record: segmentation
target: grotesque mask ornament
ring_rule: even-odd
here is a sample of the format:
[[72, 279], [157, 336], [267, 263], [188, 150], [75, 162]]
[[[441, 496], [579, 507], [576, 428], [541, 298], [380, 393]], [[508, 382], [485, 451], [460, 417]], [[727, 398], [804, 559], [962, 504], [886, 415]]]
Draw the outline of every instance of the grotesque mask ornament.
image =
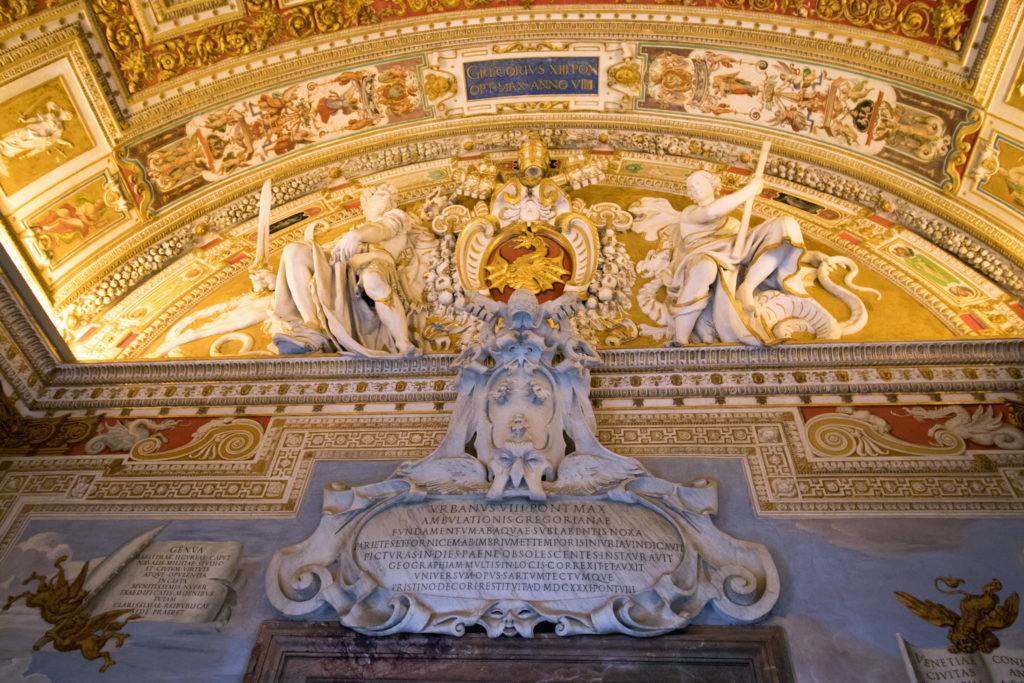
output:
[[532, 637], [534, 628], [540, 621], [548, 621], [527, 603], [519, 600], [499, 600], [486, 609], [480, 620], [490, 638], [495, 638], [502, 635], [509, 636], [519, 635], [525, 637]]

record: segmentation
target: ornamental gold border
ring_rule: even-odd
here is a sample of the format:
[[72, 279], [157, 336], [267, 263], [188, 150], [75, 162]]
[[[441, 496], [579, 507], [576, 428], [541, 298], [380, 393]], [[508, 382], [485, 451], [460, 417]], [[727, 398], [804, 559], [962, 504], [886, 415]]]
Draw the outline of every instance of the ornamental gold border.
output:
[[92, 47], [83, 34], [80, 25], [70, 25], [28, 40], [14, 48], [0, 51], [0, 84], [13, 81], [43, 67], [66, 58], [98, 122], [111, 145], [116, 145], [121, 135], [121, 122], [117, 117], [120, 111], [105, 83], [94, 69], [107, 66], [91, 62]]
[[[932, 88], [938, 94], [965, 104], [973, 102], [968, 84], [962, 75], [935, 65], [948, 64], [951, 51], [910, 49], [891, 37], [851, 27], [810, 28], [802, 21], [778, 17], [769, 22], [754, 22], [743, 11], [663, 8], [658, 11], [610, 11], [575, 5], [571, 12], [528, 10], [509, 18], [508, 10], [482, 10], [441, 14], [435, 21], [421, 22], [422, 17], [395, 21], [342, 31], [302, 45], [286, 44], [243, 58], [233, 58], [168, 80], [129, 99], [132, 116], [127, 137], [135, 138], [179, 120], [175, 112], [188, 111], [199, 105], [217, 106], [286, 82], [293, 82], [360, 63], [448, 49], [508, 42], [509, 24], [513, 22], [517, 39], [528, 40], [573, 38], [573, 42], [693, 42], [708, 47], [750, 50], [754, 45], [768, 57], [804, 59], [855, 70], [906, 86]], [[790, 28], [789, 33], [765, 33], [756, 27], [766, 24]], [[857, 41], [885, 46], [878, 50], [854, 45]], [[809, 31], [820, 37], [797, 36], [797, 30]], [[734, 25], [724, 26], [717, 22], [725, 16]], [[850, 39], [839, 43], [835, 37]]]
[[[184, 34], [231, 21], [245, 18], [244, 0], [233, 0], [234, 5], [240, 9], [229, 9], [232, 0], [208, 0], [204, 3], [198, 3], [200, 7], [192, 6], [177, 10], [172, 10], [165, 15], [160, 15], [160, 10], [156, 6], [162, 0], [127, 0], [145, 43], [163, 42]], [[170, 23], [177, 24], [179, 19], [193, 15], [207, 13], [214, 9], [218, 12], [197, 22], [191, 22], [158, 31], [157, 25]], [[153, 17], [147, 16], [147, 8], [142, 4], [149, 4]]]
[[945, 193], [953, 195], [959, 191], [963, 183], [963, 176], [957, 172], [956, 167], [963, 166], [966, 173], [968, 162], [975, 145], [965, 142], [966, 138], [970, 135], [978, 132], [985, 121], [985, 115], [977, 110], [972, 110], [969, 120], [960, 126], [956, 132], [953, 143], [954, 149], [949, 156], [945, 169], [948, 179], [942, 183], [942, 188]]
[[984, 44], [987, 51], [983, 52], [981, 60], [975, 62], [970, 71], [970, 76], [966, 85], [972, 89], [976, 100], [988, 108], [997, 96], [996, 90], [1001, 76], [1006, 69], [1010, 59], [1013, 55], [1013, 43], [1024, 27], [1024, 0], [1005, 0], [994, 30], [990, 30], [985, 37]]
[[[923, 83], [950, 97], [966, 100], [975, 79], [940, 65], [966, 67], [968, 72], [994, 72], [996, 59], [987, 59], [985, 64], [966, 65], [951, 57], [955, 52], [933, 46], [923, 46], [884, 33], [790, 17], [772, 16], [770, 21], [752, 21], [749, 13], [721, 8], [660, 8], [656, 11], [627, 11], [633, 7], [582, 6], [566, 11], [523, 10], [510, 18], [507, 9], [475, 10], [418, 17], [359, 27], [323, 36], [309, 47], [295, 41], [245, 57], [233, 58], [166, 81], [131, 98], [112, 74], [106, 87], [126, 103], [133, 122], [130, 137], [159, 126], [176, 112], [207, 102], [241, 98], [270, 83], [295, 80], [319, 73], [347, 60], [362, 61], [396, 50], [406, 53], [507, 39], [508, 21], [516, 22], [516, 30], [526, 39], [549, 37], [561, 39], [575, 31], [580, 39], [698, 41], [707, 46], [749, 48], [750, 44], [773, 48], [772, 55], [820, 60], [824, 54], [836, 65], [857, 67], [895, 82]], [[24, 37], [26, 28], [40, 31], [55, 30], [69, 18], [91, 34], [102, 32], [87, 8], [79, 2], [45, 11], [17, 27]], [[987, 31], [980, 46], [999, 56], [999, 49], [1013, 33], [1006, 20], [998, 19], [990, 25], [1003, 26], [993, 38], [994, 28]], [[1011, 0], [1002, 15], [1011, 19], [1020, 0]], [[789, 32], [761, 32], [762, 25], [789, 28]], [[109, 47], [96, 44], [109, 69]], [[810, 32], [814, 37], [797, 36], [798, 31]], [[339, 51], [347, 52], [343, 61], [336, 58]], [[658, 32], [649, 32], [654, 21]], [[866, 45], [882, 45], [878, 51]]]

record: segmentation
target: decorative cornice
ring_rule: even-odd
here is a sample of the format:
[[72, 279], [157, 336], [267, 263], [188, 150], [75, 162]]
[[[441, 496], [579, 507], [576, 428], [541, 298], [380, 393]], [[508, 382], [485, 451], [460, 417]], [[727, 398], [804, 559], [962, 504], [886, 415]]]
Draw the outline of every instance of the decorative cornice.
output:
[[[261, 406], [433, 402], [454, 400], [452, 354], [431, 354], [415, 358], [374, 359], [333, 356], [314, 356], [87, 364], [59, 362], [5, 279], [0, 279], [0, 306], [5, 312], [0, 331], [0, 346], [7, 346], [0, 358], [0, 371], [30, 410], [108, 411], [133, 407]], [[722, 345], [678, 348], [602, 350], [602, 364], [593, 374], [595, 400], [662, 397], [720, 399], [731, 396], [758, 397], [758, 403], [784, 394], [789, 396], [918, 393], [933, 395], [961, 392], [976, 396], [997, 391], [1019, 398], [1024, 392], [1024, 339], [954, 340], [918, 342], [791, 344], [764, 347]]]
[[[339, 51], [380, 55], [391, 49], [422, 49], [422, 45], [451, 47], [466, 34], [497, 33], [500, 40], [509, 36], [509, 23], [516, 22], [515, 37], [533, 40], [539, 30], [556, 37], [567, 35], [564, 25], [576, 21], [571, 30], [579, 36], [640, 34], [673, 40], [688, 36], [707, 41], [731, 41], [734, 45], [771, 44], [774, 50], [806, 49], [811, 42], [818, 45], [809, 51], [847, 62], [876, 62], [902, 79], [909, 77], [908, 70], [931, 81], [963, 82], [963, 57], [951, 49], [843, 23], [816, 21], [790, 16], [770, 16], [773, 31], [765, 31], [761, 22], [753, 22], [750, 8], [696, 7], [691, 4], [683, 8], [650, 5], [630, 7], [629, 14], [608, 5], [570, 6], [535, 8], [452, 9], [436, 17], [419, 16], [387, 19], [384, 23], [367, 22], [341, 30], [315, 31], [289, 37], [282, 33], [268, 41], [259, 22], [227, 23], [153, 46], [136, 34], [133, 46], [113, 47], [112, 60], [118, 63], [118, 80], [135, 80], [131, 108], [146, 106], [156, 95], [183, 94], [228, 75], [246, 71], [249, 63], [274, 64], [282, 54], [323, 59], [318, 50], [336, 55]], [[176, 53], [199, 43], [205, 34], [237, 33], [240, 29], [247, 33], [248, 45], [234, 49], [224, 40], [193, 51], [201, 55], [187, 63]], [[118, 27], [132, 34], [135, 22], [115, 14], [95, 13], [96, 31], [105, 32]], [[124, 72], [126, 62], [143, 70]], [[999, 13], [979, 8], [994, 17]], [[904, 69], [897, 68], [896, 61], [903, 61]], [[988, 40], [989, 30], [978, 42]]]
[[[958, 341], [782, 345], [766, 348], [731, 346], [606, 350], [600, 353], [603, 363], [592, 375], [592, 395], [596, 401], [670, 398], [680, 402], [687, 397], [724, 403], [727, 397], [749, 397], [757, 403], [778, 402], [789, 404], [810, 403], [812, 396], [830, 396], [837, 401], [851, 400], [852, 395], [872, 395], [884, 402], [899, 394], [927, 394], [935, 400], [947, 393], [997, 400], [1002, 395], [1020, 399], [1024, 390], [1024, 340]], [[358, 410], [367, 404], [435, 404], [455, 400], [453, 354], [432, 354], [418, 358], [371, 359], [324, 356], [284, 358], [122, 363], [59, 364], [30, 407], [35, 409], [101, 411], [131, 408], [222, 406], [305, 406], [317, 409], [345, 404]]]
[[[744, 48], [759, 44], [776, 56], [823, 60], [834, 65], [853, 66], [898, 82], [925, 87], [968, 103], [973, 83], [964, 76], [971, 69], [976, 75], [983, 67], [973, 61], [974, 48], [964, 49], [961, 56], [949, 49], [854, 26], [772, 15], [770, 25], [751, 20], [751, 11], [716, 7], [648, 5], [626, 8], [606, 5], [567, 5], [552, 13], [551, 7], [446, 11], [444, 15], [408, 17], [295, 39], [238, 54], [229, 50], [225, 59], [178, 74], [167, 72], [152, 86], [133, 96], [125, 92], [120, 70], [125, 61], [110, 53], [105, 41], [106, 27], [94, 14], [92, 4], [79, 1], [51, 9], [16, 26], [0, 27], [5, 44], [16, 50], [20, 43], [70, 27], [87, 35], [106, 92], [117, 117], [126, 119], [128, 138], [162, 127], [185, 111], [236, 99], [276, 83], [291, 82], [357, 61], [391, 55], [508, 40], [510, 32], [522, 40], [559, 39], [571, 34], [578, 40], [647, 40], [702, 43], [708, 46]], [[983, 35], [973, 36], [979, 46], [999, 46], [1007, 39], [991, 25], [1001, 26], [1002, 5], [983, 10], [992, 18]], [[173, 50], [184, 47], [176, 38]]]
[[15, 292], [6, 274], [0, 271], [0, 309], [3, 313], [0, 325], [0, 377], [11, 385], [17, 398], [29, 404], [35, 399], [39, 390], [49, 380], [61, 363], [42, 333], [28, 315], [25, 304]]

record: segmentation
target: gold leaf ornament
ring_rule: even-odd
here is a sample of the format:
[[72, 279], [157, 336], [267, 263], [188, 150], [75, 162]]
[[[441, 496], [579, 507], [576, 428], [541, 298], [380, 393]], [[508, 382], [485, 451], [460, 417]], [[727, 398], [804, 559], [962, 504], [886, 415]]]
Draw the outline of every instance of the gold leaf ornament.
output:
[[7, 0], [2, 4], [0, 4], [0, 24], [16, 21], [27, 16], [34, 7], [29, 4], [30, 0]]
[[450, 76], [442, 76], [431, 73], [427, 73], [424, 84], [424, 90], [429, 100], [434, 101], [440, 100], [448, 94], [456, 92], [456, 79]]
[[628, 88], [636, 88], [640, 85], [642, 77], [639, 67], [636, 63], [630, 63], [626, 64], [619, 64], [609, 67], [608, 74], [613, 85], [619, 84]]

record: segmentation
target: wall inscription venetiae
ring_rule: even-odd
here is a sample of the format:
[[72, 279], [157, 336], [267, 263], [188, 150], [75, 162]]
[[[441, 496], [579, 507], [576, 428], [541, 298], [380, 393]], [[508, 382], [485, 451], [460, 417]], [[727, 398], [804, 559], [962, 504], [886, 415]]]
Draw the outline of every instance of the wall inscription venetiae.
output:
[[564, 600], [568, 594], [581, 598], [638, 593], [656, 582], [658, 577], [676, 567], [682, 559], [683, 543], [677, 531], [661, 515], [641, 507], [596, 500], [537, 503], [526, 502], [497, 504], [464, 502], [456, 500], [393, 507], [371, 518], [359, 533], [355, 546], [359, 564], [392, 591], [421, 593], [442, 596], [495, 599], [511, 593], [528, 600]]

